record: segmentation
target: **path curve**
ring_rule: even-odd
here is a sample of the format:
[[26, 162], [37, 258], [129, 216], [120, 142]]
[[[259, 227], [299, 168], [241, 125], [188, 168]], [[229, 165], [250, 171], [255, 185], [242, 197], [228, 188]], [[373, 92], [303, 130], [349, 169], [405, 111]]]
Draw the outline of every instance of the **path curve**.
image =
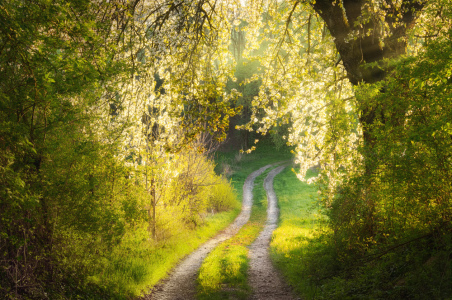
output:
[[273, 188], [273, 183], [274, 177], [282, 171], [286, 166], [284, 165], [271, 170], [264, 181], [264, 187], [266, 191], [268, 203], [267, 214], [267, 221], [263, 230], [255, 241], [250, 247], [250, 256], [249, 283], [252, 289], [252, 294], [250, 299], [257, 300], [295, 300], [299, 298], [294, 295], [291, 289], [283, 280], [280, 274], [274, 267], [270, 259], [269, 248], [272, 233], [277, 227], [279, 212], [276, 195]]
[[217, 245], [235, 235], [243, 225], [247, 223], [250, 217], [251, 209], [253, 201], [252, 191], [255, 178], [262, 174], [266, 170], [276, 164], [271, 164], [265, 166], [250, 174], [245, 181], [243, 188], [243, 192], [242, 211], [230, 226], [202, 245], [179, 263], [172, 271], [170, 275], [155, 286], [150, 294], [146, 295], [141, 299], [164, 300], [182, 300], [194, 299], [196, 294], [196, 282], [198, 270], [201, 266], [204, 259]]

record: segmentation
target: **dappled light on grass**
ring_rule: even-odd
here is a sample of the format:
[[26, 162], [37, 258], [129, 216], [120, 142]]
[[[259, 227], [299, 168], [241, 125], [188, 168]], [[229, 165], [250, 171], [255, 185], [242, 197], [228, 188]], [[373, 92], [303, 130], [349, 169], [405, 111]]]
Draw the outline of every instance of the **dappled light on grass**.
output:
[[288, 281], [299, 294], [301, 289], [300, 286], [306, 284], [306, 278], [307, 274], [303, 274], [303, 261], [315, 242], [319, 230], [324, 217], [321, 217], [316, 208], [316, 204], [317, 186], [308, 184], [300, 181], [292, 170], [286, 169], [280, 175], [275, 178], [274, 188], [278, 198], [278, 202], [280, 210], [280, 220], [279, 227], [274, 231], [270, 246], [271, 250], [271, 257]]
[[204, 262], [199, 274], [198, 283], [200, 287], [199, 294], [199, 299], [209, 299], [222, 298], [221, 289], [227, 287], [231, 287], [236, 288], [236, 296], [244, 295], [243, 290], [247, 291], [246, 282], [246, 273], [248, 268], [246, 247], [240, 244], [232, 245], [229, 243], [225, 243], [216, 249], [209, 255], [209, 259]]
[[294, 226], [282, 226], [274, 231], [274, 237], [271, 244], [272, 249], [277, 253], [284, 254], [284, 256], [288, 258], [292, 257], [292, 252], [296, 252], [299, 248], [305, 247], [309, 245], [309, 240], [314, 236], [312, 228], [301, 228]]
[[325, 219], [318, 212], [315, 206], [316, 204], [317, 186], [307, 184], [298, 180], [295, 174], [290, 170], [285, 170], [280, 176], [276, 177], [274, 187], [278, 197], [278, 202], [280, 209], [280, 223], [278, 227], [274, 232], [271, 247], [277, 249], [294, 249], [298, 243], [313, 237], [316, 228], [318, 228], [320, 220]]

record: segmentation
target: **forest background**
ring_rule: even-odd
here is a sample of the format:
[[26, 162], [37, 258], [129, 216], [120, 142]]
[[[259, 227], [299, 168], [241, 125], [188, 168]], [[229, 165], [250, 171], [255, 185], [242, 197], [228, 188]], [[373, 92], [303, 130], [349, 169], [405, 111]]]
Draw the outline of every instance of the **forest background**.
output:
[[233, 218], [237, 202], [227, 179], [227, 167], [216, 171], [209, 156], [218, 146], [216, 141], [229, 137], [244, 150], [252, 150], [255, 142], [270, 134], [274, 146], [292, 145], [300, 180], [311, 166], [319, 167], [319, 175], [309, 179], [319, 185], [319, 202], [328, 222], [312, 237], [307, 238], [302, 260], [293, 260], [306, 280], [304, 294], [316, 289], [313, 298], [340, 299], [356, 297], [447, 299], [451, 292], [452, 271], [451, 138], [451, 84], [452, 80], [451, 5], [449, 0], [355, 1], [184, 1], [9, 0], [0, 5], [0, 212], [0, 293], [7, 298], [68, 298], [75, 294], [93, 298], [132, 297], [157, 280], [141, 266], [150, 264], [149, 252], [156, 256], [166, 248], [178, 248], [171, 242], [178, 233], [189, 234], [206, 223], [218, 225], [200, 239], [205, 239]]

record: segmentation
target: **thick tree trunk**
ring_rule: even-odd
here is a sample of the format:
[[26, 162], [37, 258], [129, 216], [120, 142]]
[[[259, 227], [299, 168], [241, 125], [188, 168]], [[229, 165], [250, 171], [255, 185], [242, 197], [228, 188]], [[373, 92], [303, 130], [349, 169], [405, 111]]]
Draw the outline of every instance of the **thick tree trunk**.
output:
[[[379, 20], [373, 17], [373, 12], [368, 10], [365, 5], [369, 1], [359, 0], [343, 0], [342, 5], [335, 0], [318, 0], [312, 5], [314, 9], [325, 22], [333, 38], [350, 81], [354, 86], [362, 82], [373, 83], [384, 79], [385, 73], [384, 59], [398, 57], [406, 52], [406, 31], [414, 25], [417, 13], [425, 6], [425, 0], [403, 0], [401, 6], [397, 8], [390, 0], [386, 0], [386, 6], [379, 8], [386, 14], [385, 21], [390, 31], [385, 37]], [[401, 14], [400, 20], [395, 20], [393, 16]], [[370, 16], [368, 20], [362, 20], [366, 14]], [[372, 67], [367, 67], [368, 63], [377, 63]]]
[[[311, 5], [324, 21], [332, 36], [350, 81], [355, 86], [361, 83], [375, 83], [385, 78], [387, 69], [384, 60], [388, 58], [395, 58], [406, 53], [406, 31], [414, 25], [417, 13], [425, 6], [425, 0], [403, 0], [399, 7], [390, 0], [385, 0], [380, 9], [386, 14], [385, 21], [390, 31], [385, 37], [379, 20], [373, 17], [373, 13], [365, 5], [369, 1], [361, 0], [342, 0], [340, 4], [335, 0], [318, 0]], [[363, 128], [363, 136], [366, 147], [372, 148], [373, 140], [370, 129], [375, 120], [378, 107], [370, 107], [364, 99], [357, 99], [360, 106], [360, 121]], [[367, 15], [371, 16], [366, 21], [362, 19]], [[397, 14], [401, 16], [399, 20], [394, 19]]]

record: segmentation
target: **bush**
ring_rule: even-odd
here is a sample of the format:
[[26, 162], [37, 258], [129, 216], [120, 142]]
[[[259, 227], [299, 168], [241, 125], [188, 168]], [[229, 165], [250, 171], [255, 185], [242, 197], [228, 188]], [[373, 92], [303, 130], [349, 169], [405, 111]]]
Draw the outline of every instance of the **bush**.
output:
[[363, 158], [360, 172], [350, 174], [341, 186], [337, 188], [332, 198], [325, 202], [325, 211], [329, 217], [330, 241], [324, 250], [333, 249], [329, 255], [337, 269], [318, 268], [320, 259], [308, 260], [307, 273], [319, 278], [316, 283], [322, 299], [449, 299], [452, 291], [451, 237], [452, 229], [452, 183], [450, 179], [452, 175], [452, 115], [450, 73], [452, 50], [449, 37], [440, 38], [430, 43], [423, 53], [416, 57], [408, 58], [393, 65], [393, 72], [384, 82], [363, 86], [359, 92], [361, 97], [367, 97], [370, 103], [378, 103], [374, 112], [374, 121], [367, 131], [370, 138], [359, 147]]
[[228, 210], [238, 208], [239, 204], [237, 200], [237, 196], [231, 188], [230, 182], [229, 182], [224, 178], [222, 177], [218, 179], [218, 183], [208, 188], [207, 196], [208, 200], [207, 204], [208, 206], [208, 210], [212, 212], [219, 212]]

